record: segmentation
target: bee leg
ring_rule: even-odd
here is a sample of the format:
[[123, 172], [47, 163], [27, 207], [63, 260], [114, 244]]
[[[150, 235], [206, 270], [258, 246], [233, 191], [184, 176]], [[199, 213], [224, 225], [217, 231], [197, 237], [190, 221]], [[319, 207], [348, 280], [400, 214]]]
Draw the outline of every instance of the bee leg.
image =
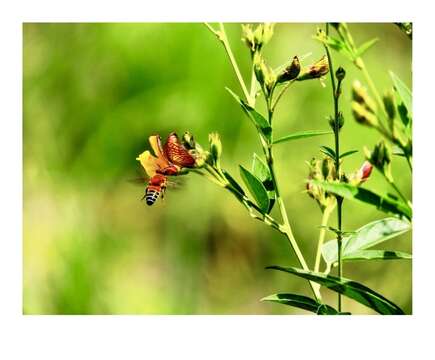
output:
[[161, 199], [163, 200], [165, 195], [166, 187], [166, 186], [163, 187], [162, 185], [161, 192]]

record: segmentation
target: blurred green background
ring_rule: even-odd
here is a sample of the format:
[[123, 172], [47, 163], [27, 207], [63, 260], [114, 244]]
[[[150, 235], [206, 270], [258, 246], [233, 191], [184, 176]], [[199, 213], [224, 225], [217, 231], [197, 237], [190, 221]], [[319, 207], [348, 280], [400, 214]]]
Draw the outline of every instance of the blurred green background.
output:
[[[190, 131], [206, 146], [208, 132], [219, 131], [223, 144], [223, 166], [236, 176], [239, 163], [249, 167], [253, 151], [262, 154], [255, 131], [241, 110], [224, 88], [228, 87], [242, 94], [222, 47], [203, 24], [29, 24], [23, 24], [24, 166], [24, 244], [23, 313], [28, 314], [301, 314], [306, 312], [281, 305], [258, 302], [261, 297], [277, 292], [293, 292], [310, 295], [307, 282], [289, 275], [263, 269], [268, 265], [296, 265], [297, 261], [284, 237], [249, 217], [244, 208], [228, 193], [194, 174], [188, 176], [180, 191], [168, 190], [166, 198], [151, 207], [140, 201], [145, 187], [132, 185], [128, 180], [137, 176], [139, 165], [135, 157], [148, 147], [149, 134]], [[316, 203], [303, 192], [307, 169], [305, 161], [320, 154], [319, 145], [333, 146], [333, 135], [276, 145], [277, 173], [293, 229], [309, 264], [313, 266], [321, 214]], [[411, 86], [411, 41], [393, 24], [349, 24], [357, 44], [378, 36], [380, 41], [365, 56], [367, 66], [380, 91], [392, 86], [387, 70], [391, 70]], [[326, 116], [332, 113], [331, 91], [328, 76], [325, 89], [317, 80], [292, 85], [279, 106], [275, 117], [276, 137], [295, 131], [328, 128]], [[398, 304], [409, 314], [412, 310], [411, 261], [385, 261], [345, 263], [345, 276], [362, 282]], [[274, 36], [263, 53], [274, 68], [298, 54], [306, 65], [319, 59], [324, 53], [322, 46], [311, 38], [319, 24], [276, 24]], [[343, 151], [357, 149], [361, 152], [345, 159], [344, 170], [351, 172], [363, 163], [362, 147], [372, 147], [379, 138], [377, 133], [354, 122], [350, 113], [350, 83], [357, 78], [363, 80], [361, 74], [341, 55], [333, 53], [335, 66], [344, 66], [347, 72], [342, 103], [346, 123], [341, 135]], [[344, 229], [354, 230], [368, 222], [386, 215], [364, 205], [344, 202]], [[249, 79], [249, 52], [241, 40], [240, 24], [227, 24], [227, 32], [244, 77]], [[399, 157], [394, 161], [394, 176], [407, 196], [411, 196], [411, 178], [405, 162]], [[411, 251], [411, 235], [407, 235], [387, 241], [381, 248]], [[344, 310], [372, 314], [370, 309], [344, 298]], [[366, 187], [376, 190], [388, 188], [375, 171]], [[335, 303], [336, 295], [324, 289], [325, 300]]]

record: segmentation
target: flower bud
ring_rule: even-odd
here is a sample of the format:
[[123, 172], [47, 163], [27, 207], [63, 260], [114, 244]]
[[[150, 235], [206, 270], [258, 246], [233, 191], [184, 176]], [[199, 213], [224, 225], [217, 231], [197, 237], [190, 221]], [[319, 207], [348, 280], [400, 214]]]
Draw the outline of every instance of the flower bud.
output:
[[367, 181], [372, 171], [373, 167], [373, 166], [369, 161], [365, 161], [359, 170], [358, 170], [350, 175], [348, 181], [351, 185], [357, 186], [361, 185], [363, 182]]
[[257, 80], [263, 87], [265, 80], [265, 71], [267, 71], [264, 61], [259, 53], [256, 53], [254, 56], [253, 62], [254, 72]]
[[371, 163], [367, 161], [366, 160], [358, 171], [359, 179], [360, 177], [361, 182], [365, 182], [369, 177], [371, 174], [373, 167]]
[[277, 78], [273, 70], [268, 66], [266, 64], [264, 60], [258, 52], [254, 56], [254, 70], [257, 80], [260, 84], [260, 85], [265, 87], [270, 94], [271, 89], [276, 85]]
[[274, 24], [270, 23], [264, 23], [260, 24], [254, 29], [253, 25], [247, 24], [242, 25], [242, 30], [243, 34], [242, 39], [247, 45], [250, 49], [252, 54], [256, 53], [256, 52], [260, 51], [263, 45], [267, 44], [273, 35]]
[[256, 46], [254, 38], [253, 27], [251, 24], [242, 24], [242, 40], [249, 48], [252, 54], [253, 53], [254, 53], [256, 49]]
[[388, 178], [392, 179], [390, 167], [391, 163], [391, 151], [383, 139], [378, 144], [376, 144], [373, 151], [371, 152], [365, 147], [364, 150], [366, 157], [368, 161]]
[[299, 74], [301, 69], [299, 60], [297, 56], [294, 56], [294, 57], [291, 64], [284, 69], [282, 73], [278, 76], [277, 81], [277, 83], [280, 83], [290, 81], [296, 79]]
[[335, 179], [336, 175], [336, 171], [334, 161], [329, 157], [325, 157], [322, 162], [322, 174], [324, 179], [330, 181]]
[[218, 133], [210, 133], [209, 135], [210, 151], [212, 162], [215, 167], [220, 168], [220, 160], [222, 152], [222, 146], [220, 138]]
[[370, 127], [377, 127], [378, 125], [378, 121], [377, 116], [367, 110], [364, 106], [359, 103], [355, 101], [352, 101], [352, 113], [356, 121], [361, 124]]
[[396, 112], [396, 108], [394, 95], [392, 91], [388, 91], [384, 94], [383, 99], [384, 106], [389, 119], [391, 120], [395, 118]]
[[338, 81], [340, 82], [344, 80], [346, 73], [344, 69], [345, 68], [339, 67], [336, 71], [335, 75]]
[[375, 112], [376, 114], [376, 104], [372, 98], [368, 95], [366, 88], [362, 86], [360, 82], [357, 80], [355, 80], [352, 87], [352, 96], [353, 100], [362, 105], [369, 111], [374, 114]]
[[186, 131], [183, 135], [182, 140], [182, 144], [189, 150], [195, 149], [196, 145], [196, 143], [192, 134], [191, 133]]
[[323, 56], [320, 60], [304, 69], [300, 75], [298, 76], [297, 80], [300, 81], [311, 79], [319, 78], [327, 74], [329, 70], [329, 64], [326, 56]]
[[321, 187], [312, 183], [310, 180], [317, 180], [321, 181], [326, 180], [333, 181], [335, 174], [335, 167], [333, 162], [331, 158], [326, 158], [322, 160], [317, 160], [313, 158], [308, 164], [309, 170], [308, 180], [306, 184], [306, 189], [307, 193], [311, 198], [315, 199], [318, 204], [323, 212], [327, 206], [330, 206], [335, 200], [335, 196], [327, 192]]
[[183, 145], [188, 151], [190, 155], [192, 155], [195, 159], [195, 168], [200, 168], [204, 166], [206, 160], [208, 155], [206, 151], [196, 142], [192, 134], [191, 133], [186, 131], [183, 135], [181, 141]]

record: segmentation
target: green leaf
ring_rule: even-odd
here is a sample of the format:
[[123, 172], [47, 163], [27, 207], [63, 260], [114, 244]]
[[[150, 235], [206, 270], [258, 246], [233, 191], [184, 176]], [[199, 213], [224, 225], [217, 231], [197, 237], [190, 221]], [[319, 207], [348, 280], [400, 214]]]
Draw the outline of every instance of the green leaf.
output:
[[358, 49], [356, 53], [356, 57], [360, 57], [379, 40], [378, 38], [374, 38], [362, 44]]
[[393, 155], [405, 157], [406, 156], [402, 149], [396, 145], [393, 145], [392, 151]]
[[345, 152], [340, 155], [340, 159], [345, 157], [348, 156], [349, 156], [358, 152], [358, 150], [351, 150], [346, 152]]
[[[410, 230], [411, 230], [411, 225], [408, 221], [392, 217], [374, 221], [363, 226], [349, 236], [344, 237], [342, 241], [342, 254], [343, 258], [347, 258], [357, 251], [367, 249], [385, 241], [403, 234]], [[325, 261], [330, 264], [338, 261], [337, 250], [337, 240], [335, 239], [325, 243], [322, 247], [322, 255]]]
[[391, 71], [389, 72], [393, 82], [395, 90], [396, 90], [399, 97], [403, 103], [411, 117], [412, 117], [412, 94], [410, 90], [403, 82], [400, 78]]
[[342, 183], [331, 183], [315, 180], [311, 180], [313, 184], [323, 187], [327, 191], [335, 194], [349, 200], [354, 200], [375, 206], [378, 209], [387, 213], [391, 213], [406, 217], [411, 221], [412, 215], [412, 210], [410, 206], [399, 199], [395, 199], [379, 195], [369, 190], [348, 184]]
[[408, 110], [407, 109], [403, 103], [402, 103], [397, 106], [397, 111], [398, 109], [399, 116], [402, 122], [406, 129], [411, 123], [411, 120], [408, 114]]
[[333, 131], [315, 130], [307, 130], [309, 131], [304, 131], [296, 132], [278, 139], [273, 142], [273, 144], [276, 144], [289, 141], [305, 138], [317, 136], [322, 135], [331, 134], [332, 132]]
[[252, 168], [252, 172], [258, 179], [264, 183], [266, 181], [271, 180], [271, 175], [269, 169], [263, 160], [255, 153], [254, 153], [253, 157]]
[[354, 59], [353, 55], [346, 43], [339, 39], [329, 36], [322, 38], [316, 37], [316, 39], [332, 49], [333, 49], [342, 54], [346, 57], [351, 61], [355, 60]]
[[361, 251], [356, 251], [348, 255], [343, 258], [344, 261], [369, 260], [389, 260], [404, 259], [408, 259], [408, 260], [412, 259], [412, 255], [407, 253], [398, 251], [382, 250], [359, 250]]
[[254, 153], [253, 157], [252, 170], [252, 174], [263, 183], [264, 186], [267, 191], [269, 199], [269, 208], [267, 214], [271, 211], [275, 202], [276, 194], [273, 183], [271, 175], [269, 169], [265, 163], [258, 155]]
[[246, 195], [243, 189], [237, 182], [227, 171], [223, 170], [223, 172], [225, 176], [228, 181], [237, 191], [243, 195]]
[[228, 87], [226, 89], [236, 100], [241, 106], [244, 111], [248, 116], [256, 127], [260, 130], [265, 137], [270, 141], [271, 137], [272, 129], [268, 121], [260, 114], [232, 91]]
[[321, 149], [320, 151], [326, 155], [330, 157], [334, 160], [335, 160], [336, 155], [334, 150], [331, 148], [327, 146], [321, 146], [320, 149]]
[[383, 315], [401, 315], [405, 313], [395, 304], [378, 293], [372, 290], [364, 285], [346, 278], [340, 278], [333, 276], [304, 270], [292, 267], [270, 266], [265, 269], [273, 269], [289, 273], [305, 279], [313, 281], [334, 291], [350, 298], [370, 308]]
[[309, 297], [295, 294], [287, 293], [281, 293], [277, 294], [272, 294], [260, 300], [278, 303], [295, 307], [302, 309], [321, 315], [335, 315], [339, 312], [330, 306], [316, 301], [316, 300]]
[[241, 176], [244, 182], [257, 203], [257, 204], [263, 213], [267, 213], [269, 208], [269, 196], [262, 182], [250, 172], [242, 166], [239, 166]]

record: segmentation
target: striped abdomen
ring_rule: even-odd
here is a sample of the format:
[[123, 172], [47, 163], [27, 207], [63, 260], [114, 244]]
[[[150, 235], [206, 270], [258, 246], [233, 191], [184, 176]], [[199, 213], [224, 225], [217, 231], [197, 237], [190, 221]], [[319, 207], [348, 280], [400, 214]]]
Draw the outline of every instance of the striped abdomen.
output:
[[160, 195], [162, 193], [163, 193], [166, 187], [166, 178], [164, 175], [158, 174], [157, 173], [152, 177], [150, 179], [148, 185], [146, 188], [145, 194], [144, 198], [146, 199], [146, 203], [150, 206], [154, 204]]
[[146, 189], [145, 198], [147, 205], [151, 206], [152, 205], [153, 205], [158, 198], [160, 194], [160, 187], [154, 186], [148, 186]]

